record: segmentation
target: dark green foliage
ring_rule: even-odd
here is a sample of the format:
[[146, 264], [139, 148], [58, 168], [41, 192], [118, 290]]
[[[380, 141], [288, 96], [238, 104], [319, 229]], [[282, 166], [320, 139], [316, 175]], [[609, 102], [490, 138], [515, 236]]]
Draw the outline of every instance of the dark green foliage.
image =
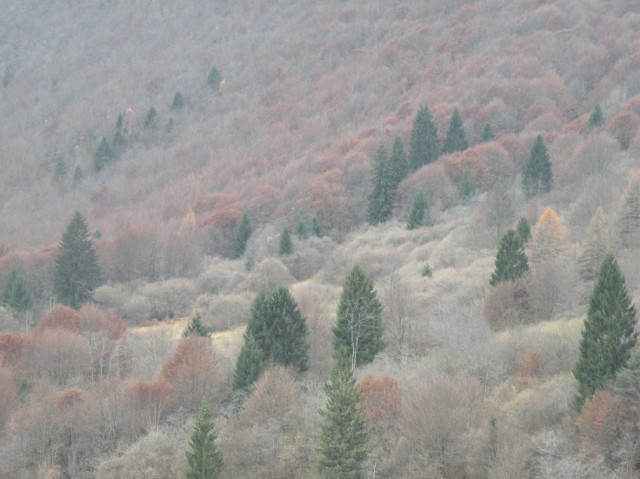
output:
[[393, 204], [395, 197], [396, 184], [394, 180], [384, 145], [380, 145], [375, 155], [372, 173], [372, 191], [369, 196], [368, 201], [368, 221], [371, 225], [375, 225], [385, 222], [391, 218]]
[[296, 234], [300, 240], [305, 240], [308, 238], [308, 234], [307, 227], [303, 220], [300, 217], [296, 225]]
[[475, 188], [469, 172], [465, 171], [461, 179], [460, 186], [460, 197], [462, 201], [466, 201], [472, 197], [475, 191]]
[[15, 75], [15, 71], [13, 67], [11, 66], [6, 66], [4, 72], [2, 80], [2, 86], [5, 88], [9, 86], [13, 79]]
[[406, 226], [407, 230], [412, 230], [422, 226], [431, 226], [431, 217], [425, 195], [422, 191], [418, 191], [415, 196]]
[[282, 232], [280, 236], [279, 245], [279, 253], [281, 256], [288, 255], [293, 253], [293, 244], [290, 231], [288, 227], [284, 227]]
[[98, 147], [94, 156], [94, 167], [96, 171], [100, 171], [110, 162], [114, 159], [114, 153], [106, 138], [107, 137], [103, 137]]
[[501, 239], [495, 261], [495, 269], [490, 278], [490, 285], [494, 286], [500, 282], [505, 281], [515, 281], [522, 277], [528, 270], [528, 261], [521, 238], [513, 229], [509, 229]]
[[185, 452], [188, 464], [184, 479], [215, 479], [221, 476], [224, 465], [222, 453], [218, 449], [215, 443], [217, 439], [217, 435], [211, 412], [206, 402], [203, 402], [201, 406], [189, 440], [190, 451]]
[[18, 312], [23, 312], [29, 310], [33, 305], [33, 297], [28, 287], [21, 268], [19, 267], [14, 267], [11, 272], [3, 293], [3, 303]]
[[322, 419], [318, 449], [320, 453], [318, 468], [329, 477], [339, 479], [360, 479], [365, 477], [362, 469], [362, 465], [367, 456], [367, 449], [368, 435], [366, 429], [366, 422], [362, 398], [351, 369], [348, 354], [335, 354], [334, 363], [329, 380], [324, 387], [327, 398], [326, 408], [320, 412]]
[[215, 90], [218, 90], [221, 82], [222, 80], [220, 73], [216, 67], [212, 67], [212, 68], [207, 78], [207, 82], [210, 87]]
[[311, 226], [311, 230], [316, 237], [322, 237], [323, 235], [322, 228], [319, 221], [316, 216], [312, 218]]
[[144, 124], [144, 128], [153, 128], [156, 126], [157, 122], [158, 115], [156, 110], [152, 105], [145, 116]]
[[465, 151], [468, 147], [468, 143], [461, 118], [457, 107], [453, 112], [451, 117], [442, 150], [443, 154], [447, 154], [458, 151]]
[[381, 316], [382, 308], [371, 281], [360, 267], [356, 264], [345, 280], [337, 311], [337, 323], [333, 330], [334, 337], [333, 348], [335, 353], [345, 349], [351, 360], [352, 368], [371, 362], [377, 353], [383, 349]]
[[527, 243], [531, 237], [531, 226], [529, 222], [525, 217], [521, 217], [517, 225], [516, 230], [518, 236], [523, 244], [523, 245]]
[[248, 214], [245, 212], [243, 215], [238, 231], [234, 247], [234, 255], [237, 259], [245, 253], [248, 241], [251, 235], [252, 231]]
[[116, 123], [114, 136], [112, 143], [114, 149], [119, 149], [126, 146], [128, 134], [124, 126], [124, 114], [121, 112], [118, 116]]
[[637, 401], [640, 399], [640, 349], [634, 349], [631, 352], [625, 367], [621, 368], [616, 374], [614, 385], [615, 392], [629, 399]]
[[533, 145], [529, 156], [523, 167], [521, 181], [523, 191], [528, 198], [551, 191], [553, 180], [552, 167], [547, 149], [541, 135], [538, 135]]
[[244, 343], [239, 353], [233, 375], [232, 391], [244, 390], [253, 384], [261, 375], [265, 368], [265, 361], [262, 353], [252, 334], [247, 332], [244, 337]]
[[397, 136], [394, 140], [389, 160], [390, 164], [390, 173], [395, 190], [401, 181], [405, 179], [409, 172], [409, 167], [407, 157], [405, 153], [401, 138]]
[[495, 135], [491, 126], [488, 122], [484, 126], [480, 141], [483, 143], [489, 142], [495, 140]]
[[84, 303], [92, 299], [94, 289], [102, 283], [102, 277], [93, 243], [88, 231], [87, 224], [80, 213], [76, 212], [66, 230], [58, 247], [58, 252], [56, 258], [53, 279], [53, 289], [58, 301], [66, 305], [77, 309]]
[[211, 332], [208, 327], [204, 325], [199, 314], [195, 313], [187, 326], [183, 332], [182, 336], [187, 337], [194, 334], [198, 336], [205, 337], [211, 337]]
[[421, 271], [421, 276], [424, 277], [429, 277], [429, 279], [432, 275], [432, 271], [429, 264], [427, 263], [426, 262]]
[[409, 167], [414, 171], [425, 165], [436, 161], [440, 153], [440, 144], [436, 127], [428, 107], [421, 105], [414, 120], [410, 138]]
[[596, 104], [593, 111], [590, 116], [588, 122], [588, 128], [591, 130], [600, 127], [604, 123], [604, 119], [602, 110], [599, 104]]
[[301, 372], [307, 370], [308, 352], [308, 346], [306, 342], [307, 331], [306, 320], [300, 312], [296, 303], [286, 287], [279, 287], [270, 294], [263, 292], [259, 293], [252, 306], [251, 315], [247, 329], [247, 334], [253, 336], [266, 362], [292, 366]]
[[172, 101], [171, 110], [174, 110], [173, 111], [182, 109], [184, 105], [184, 100], [183, 96], [181, 92], [177, 91], [174, 96]]
[[60, 153], [56, 155], [53, 172], [54, 179], [59, 179], [67, 175], [67, 166], [64, 160], [64, 156]]
[[595, 391], [604, 387], [608, 381], [614, 380], [618, 371], [625, 367], [636, 342], [636, 312], [626, 288], [625, 280], [613, 255], [609, 253], [604, 259], [600, 267], [594, 288], [589, 300], [589, 306], [579, 346], [579, 357], [575, 365], [573, 372], [578, 384], [578, 393], [575, 399], [575, 406], [579, 410], [587, 399], [593, 395]]

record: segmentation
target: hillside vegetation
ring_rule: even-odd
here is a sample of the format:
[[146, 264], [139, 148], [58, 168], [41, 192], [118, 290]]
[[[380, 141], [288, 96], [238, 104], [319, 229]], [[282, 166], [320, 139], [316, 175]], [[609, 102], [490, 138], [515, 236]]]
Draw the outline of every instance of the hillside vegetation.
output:
[[[576, 409], [574, 367], [598, 267], [608, 251], [615, 254], [632, 301], [640, 299], [640, 36], [640, 6], [632, 1], [400, 1], [376, 0], [239, 2], [113, 1], [79, 7], [70, 2], [13, 2], [0, 17], [0, 293], [0, 476], [15, 478], [170, 478], [184, 475], [190, 433], [202, 401], [211, 405], [226, 477], [319, 478], [319, 439], [327, 398], [323, 385], [332, 376], [334, 328], [345, 279], [357, 264], [373, 283], [382, 308], [383, 350], [369, 363], [355, 368], [369, 435], [363, 478], [474, 478], [637, 477], [640, 464], [639, 356], [634, 352], [622, 372]], [[286, 286], [306, 321], [308, 362], [297, 370], [270, 363], [248, 390], [232, 391], [235, 367], [258, 294]], [[86, 219], [102, 273], [92, 301], [76, 310], [60, 305], [53, 285], [59, 241], [76, 211]], [[436, 161], [415, 167], [394, 184], [385, 216], [372, 214], [373, 197], [385, 188], [383, 153], [391, 155], [397, 138], [412, 155], [412, 128], [422, 106], [427, 106], [445, 151]], [[529, 258], [517, 271], [497, 274], [499, 250], [509, 259], [509, 247]], [[454, 117], [461, 121], [466, 144], [458, 149], [444, 139]], [[211, 335], [181, 337], [189, 319], [199, 315]], [[546, 153], [552, 167], [541, 180], [531, 158]], [[428, 216], [413, 212], [419, 193]], [[251, 224], [238, 247], [243, 216]]]

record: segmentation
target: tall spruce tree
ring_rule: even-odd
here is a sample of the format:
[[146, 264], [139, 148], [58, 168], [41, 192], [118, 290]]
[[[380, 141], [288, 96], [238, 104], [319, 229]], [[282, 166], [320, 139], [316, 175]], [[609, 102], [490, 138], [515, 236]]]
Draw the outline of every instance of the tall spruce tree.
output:
[[599, 104], [596, 104], [589, 118], [588, 123], [588, 128], [591, 130], [600, 127], [604, 123], [604, 119], [602, 110]]
[[538, 135], [532, 147], [530, 154], [523, 167], [521, 181], [523, 191], [527, 197], [531, 197], [551, 191], [553, 180], [552, 166], [548, 152], [541, 135]]
[[486, 123], [484, 126], [480, 141], [483, 143], [489, 142], [495, 140], [495, 135], [492, 128], [490, 123]]
[[299, 310], [294, 299], [286, 287], [279, 287], [269, 294], [263, 291], [257, 296], [252, 306], [251, 316], [247, 329], [247, 334], [253, 336], [266, 362], [275, 363], [294, 367], [301, 372], [307, 370], [308, 354], [308, 346], [306, 342], [307, 331], [306, 320]]
[[406, 226], [406, 229], [412, 230], [422, 226], [431, 226], [431, 217], [425, 195], [422, 191], [418, 191], [415, 196]]
[[318, 219], [314, 216], [312, 219], [311, 225], [311, 229], [313, 233], [316, 237], [322, 237], [323, 235], [322, 228]]
[[396, 189], [401, 182], [405, 179], [409, 172], [409, 168], [406, 153], [405, 153], [402, 141], [400, 137], [396, 136], [392, 145], [391, 153], [389, 158], [390, 168], [390, 174], [393, 181], [394, 189]]
[[368, 222], [372, 225], [376, 225], [385, 222], [391, 218], [393, 204], [395, 197], [395, 192], [397, 185], [393, 176], [384, 146], [381, 144], [376, 152], [374, 160], [372, 175], [372, 191], [369, 196], [368, 211]]
[[289, 228], [285, 226], [282, 231], [280, 235], [279, 246], [279, 255], [283, 256], [288, 255], [293, 253], [293, 242], [291, 237], [291, 233]]
[[252, 385], [259, 377], [265, 369], [265, 361], [261, 350], [250, 332], [247, 332], [244, 337], [244, 342], [237, 359], [233, 375], [232, 391], [236, 391], [245, 389]]
[[208, 85], [214, 90], [218, 90], [220, 86], [222, 79], [221, 75], [217, 68], [214, 65], [210, 71], [207, 80]]
[[338, 306], [336, 325], [333, 329], [334, 337], [333, 347], [336, 354], [343, 350], [349, 355], [352, 369], [372, 361], [377, 353], [383, 349], [381, 313], [382, 308], [376, 292], [371, 281], [365, 273], [359, 266], [355, 265], [345, 280]]
[[94, 158], [94, 167], [96, 171], [100, 171], [110, 162], [114, 159], [114, 153], [112, 148], [107, 141], [106, 137], [103, 137], [95, 153]]
[[457, 107], [453, 112], [450, 120], [445, 140], [443, 144], [442, 151], [445, 155], [451, 153], [458, 151], [465, 151], [468, 147], [468, 143], [461, 118]]
[[93, 243], [85, 220], [80, 213], [76, 212], [66, 230], [58, 247], [53, 277], [53, 289], [58, 301], [66, 305], [77, 309], [84, 303], [92, 299], [95, 288], [102, 284], [102, 277]]
[[185, 452], [188, 464], [184, 479], [215, 479], [221, 476], [224, 467], [224, 463], [222, 454], [218, 449], [215, 443], [217, 439], [217, 435], [211, 412], [206, 402], [202, 402], [189, 442], [190, 451]]
[[211, 337], [211, 332], [208, 327], [206, 327], [202, 321], [200, 314], [196, 312], [183, 332], [182, 336], [187, 337], [192, 335], [196, 335], [202, 337]]
[[530, 239], [531, 237], [531, 226], [529, 222], [525, 217], [521, 217], [517, 224], [516, 231], [524, 246]]
[[579, 411], [585, 401], [610, 381], [614, 380], [617, 372], [626, 366], [632, 350], [636, 344], [637, 334], [636, 329], [636, 312], [626, 288], [625, 280], [613, 255], [609, 253], [605, 257], [599, 270], [594, 288], [589, 300], [589, 306], [579, 346], [579, 357], [572, 371], [578, 383], [578, 392], [573, 403]]
[[438, 136], [438, 132], [429, 110], [425, 105], [420, 105], [413, 122], [412, 130], [410, 136], [410, 141], [409, 164], [412, 171], [414, 171], [425, 165], [436, 161], [440, 153], [440, 142]]
[[238, 231], [234, 247], [234, 255], [237, 259], [245, 253], [248, 241], [251, 235], [252, 231], [248, 214], [244, 212], [242, 218]]
[[300, 240], [306, 240], [308, 237], [308, 232], [307, 227], [305, 223], [302, 218], [298, 218], [295, 231], [297, 236]]
[[515, 281], [522, 277], [529, 269], [528, 261], [521, 238], [513, 229], [509, 229], [501, 239], [495, 261], [495, 269], [490, 278], [490, 285], [494, 286], [503, 281]]
[[28, 287], [21, 268], [19, 267], [14, 267], [11, 272], [3, 293], [3, 303], [19, 313], [29, 310], [33, 305], [33, 297]]
[[359, 479], [364, 478], [362, 465], [367, 456], [368, 435], [366, 429], [366, 421], [361, 393], [358, 388], [350, 366], [350, 360], [347, 353], [342, 351], [334, 356], [334, 363], [329, 380], [324, 387], [327, 398], [326, 408], [320, 412], [322, 419], [318, 449], [321, 454], [318, 461], [319, 469], [329, 477], [337, 479]]

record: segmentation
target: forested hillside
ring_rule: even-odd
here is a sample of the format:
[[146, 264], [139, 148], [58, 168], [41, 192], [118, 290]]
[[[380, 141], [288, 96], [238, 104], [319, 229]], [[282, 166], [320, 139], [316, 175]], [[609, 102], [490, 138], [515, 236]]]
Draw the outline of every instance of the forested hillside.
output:
[[[640, 462], [639, 370], [633, 305], [640, 297], [640, 35], [640, 6], [632, 1], [307, 1], [131, 2], [113, 0], [78, 6], [71, 2], [11, 2], [0, 17], [0, 414], [0, 477], [78, 478], [181, 477], [191, 466], [190, 454], [213, 424], [217, 435], [210, 477], [418, 477], [469, 478], [638, 477]], [[335, 441], [346, 443], [344, 458], [334, 456]], [[345, 420], [337, 403], [357, 412]], [[355, 469], [339, 474], [342, 459]]]

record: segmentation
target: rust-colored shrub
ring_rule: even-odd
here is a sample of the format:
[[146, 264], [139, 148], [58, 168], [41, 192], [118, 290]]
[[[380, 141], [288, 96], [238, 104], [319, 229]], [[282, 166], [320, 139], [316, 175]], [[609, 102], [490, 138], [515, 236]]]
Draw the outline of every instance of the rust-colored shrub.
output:
[[42, 334], [45, 330], [52, 329], [63, 329], [70, 332], [77, 333], [81, 330], [81, 318], [79, 313], [75, 310], [66, 306], [58, 306], [43, 317], [35, 328], [34, 333], [36, 335]]
[[402, 390], [398, 382], [394, 377], [386, 375], [378, 376], [371, 374], [367, 374], [358, 381], [358, 386], [363, 395], [363, 402], [369, 426], [375, 431], [383, 432], [394, 427], [400, 415], [402, 402]]
[[501, 282], [491, 289], [485, 299], [483, 309], [483, 315], [490, 325], [492, 329], [498, 330], [524, 323], [529, 321], [529, 300], [526, 285], [523, 281], [517, 282]]

